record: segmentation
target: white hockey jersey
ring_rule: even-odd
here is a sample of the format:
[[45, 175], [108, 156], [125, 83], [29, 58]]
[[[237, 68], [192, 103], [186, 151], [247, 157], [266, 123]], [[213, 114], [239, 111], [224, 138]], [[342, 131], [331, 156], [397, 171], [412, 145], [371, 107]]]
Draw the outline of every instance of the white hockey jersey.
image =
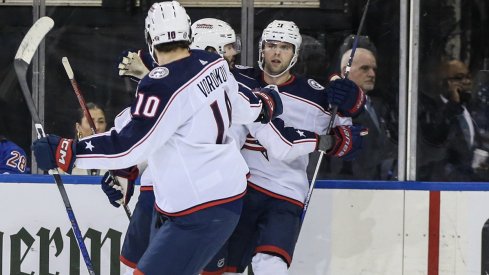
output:
[[[246, 125], [233, 124], [230, 130], [230, 134], [236, 141], [238, 148], [241, 149], [244, 145], [251, 132], [251, 135], [262, 142], [261, 144], [255, 141], [256, 145], [253, 145], [248, 142], [248, 146], [254, 147], [259, 150], [266, 151], [272, 155], [275, 159], [292, 159], [302, 155], [306, 155], [317, 150], [318, 138], [316, 133], [301, 129], [297, 129], [285, 125], [283, 119], [277, 118], [266, 124], [259, 122]], [[255, 78], [248, 75], [254, 73], [254, 69], [250, 67], [240, 65], [236, 65], [231, 72], [235, 77], [239, 85], [240, 93], [244, 96], [250, 97], [250, 101], [254, 100], [249, 94], [254, 88], [263, 87]], [[272, 89], [279, 91], [276, 86]]]
[[120, 122], [125, 125], [119, 130], [114, 128], [107, 132], [91, 136], [81, 140], [77, 145], [77, 153], [76, 166], [82, 168], [98, 168], [115, 169], [129, 167], [147, 159], [154, 182], [156, 205], [159, 211], [168, 215], [184, 215], [204, 208], [234, 200], [244, 195], [248, 169], [233, 139], [226, 134], [231, 123], [251, 123], [257, 118], [261, 110], [261, 105], [253, 105], [238, 93], [238, 84], [230, 73], [225, 60], [214, 54], [203, 51], [191, 51], [191, 56], [153, 69], [138, 85], [137, 97], [130, 108], [131, 120]]
[[[273, 147], [266, 144], [272, 142], [267, 139], [274, 136], [272, 134], [262, 138], [258, 132], [259, 128], [255, 125], [249, 126], [250, 133], [241, 152], [247, 162], [251, 175], [248, 183], [253, 187], [272, 196], [287, 200], [302, 207], [309, 187], [306, 171], [309, 159], [308, 155], [301, 154], [293, 151], [285, 153], [292, 155], [286, 156], [268, 153]], [[284, 120], [287, 125], [296, 129], [302, 129], [322, 135], [326, 134], [327, 127], [331, 118], [327, 96], [322, 86], [312, 79], [303, 79], [292, 76], [290, 80], [278, 87], [283, 104], [284, 113], [278, 117]], [[351, 125], [351, 118], [343, 117], [339, 113], [335, 120], [333, 127], [340, 125]], [[312, 142], [312, 137], [308, 138], [302, 130], [294, 130], [297, 135], [304, 136], [304, 142]], [[264, 86], [269, 85], [263, 81], [261, 73], [256, 79]], [[269, 127], [274, 127], [274, 124], [266, 126], [257, 126], [262, 128]]]

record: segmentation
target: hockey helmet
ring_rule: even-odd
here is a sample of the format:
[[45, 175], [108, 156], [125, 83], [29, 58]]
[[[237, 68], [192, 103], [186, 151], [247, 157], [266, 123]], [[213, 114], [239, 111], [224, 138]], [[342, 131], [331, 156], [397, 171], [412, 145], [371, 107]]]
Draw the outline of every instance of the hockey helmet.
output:
[[284, 42], [292, 44], [294, 47], [294, 55], [287, 69], [279, 75], [268, 75], [275, 78], [280, 76], [295, 65], [298, 59], [298, 55], [300, 47], [302, 40], [299, 29], [295, 23], [291, 21], [277, 20], [273, 20], [264, 30], [261, 37], [259, 44], [259, 58], [258, 63], [261, 70], [263, 71], [263, 58], [262, 54], [265, 43], [268, 41]]
[[237, 55], [241, 50], [241, 42], [240, 38], [236, 36], [235, 32], [229, 24], [221, 20], [216, 19], [212, 18], [205, 18], [197, 21], [193, 23], [191, 27], [192, 35], [190, 49], [200, 49], [204, 50], [208, 47], [212, 47], [222, 56], [226, 53], [224, 46], [232, 43]]
[[145, 22], [145, 34], [151, 54], [153, 55], [154, 49], [154, 45], [180, 41], [190, 41], [190, 26], [191, 24], [190, 19], [186, 12], [184, 7], [180, 5], [180, 3], [176, 1], [167, 1], [165, 2], [154, 3], [149, 10]]

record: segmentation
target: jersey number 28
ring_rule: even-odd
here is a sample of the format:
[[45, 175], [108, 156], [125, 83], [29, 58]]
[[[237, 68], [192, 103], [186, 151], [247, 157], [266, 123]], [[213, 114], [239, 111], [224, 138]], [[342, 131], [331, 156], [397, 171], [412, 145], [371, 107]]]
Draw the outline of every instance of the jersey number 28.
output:
[[6, 165], [11, 167], [15, 169], [15, 168], [19, 170], [20, 172], [24, 173], [26, 168], [26, 158], [22, 154], [17, 151], [12, 151], [11, 154], [14, 157], [9, 158], [6, 163]]

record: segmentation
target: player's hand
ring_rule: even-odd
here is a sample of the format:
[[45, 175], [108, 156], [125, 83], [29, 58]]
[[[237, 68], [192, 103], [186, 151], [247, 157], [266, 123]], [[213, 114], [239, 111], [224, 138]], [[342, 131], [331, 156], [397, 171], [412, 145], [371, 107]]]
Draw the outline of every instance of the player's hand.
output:
[[362, 145], [364, 137], [368, 134], [368, 128], [360, 126], [338, 126], [332, 129], [336, 138], [336, 142], [332, 149], [326, 152], [327, 154], [335, 157], [339, 157], [346, 161], [351, 161], [355, 159], [362, 150]]
[[276, 90], [266, 87], [264, 88], [258, 88], [253, 90], [253, 94], [261, 100], [262, 106], [262, 111], [259, 116], [255, 122], [260, 122], [264, 124], [268, 123], [272, 120], [281, 115], [283, 111], [283, 107], [281, 99], [279, 94]]
[[357, 86], [354, 82], [348, 79], [344, 79], [335, 74], [330, 77], [330, 85], [327, 87], [326, 91], [328, 98], [329, 103], [338, 107], [338, 108], [343, 115], [352, 116], [356, 115], [362, 111], [365, 104], [365, 95], [362, 89]]
[[139, 171], [136, 165], [132, 167], [127, 169], [115, 170], [112, 171], [117, 180], [118, 185], [114, 181], [109, 171], [105, 173], [102, 179], [101, 184], [102, 189], [106, 194], [110, 202], [114, 207], [118, 207], [122, 205], [127, 205], [134, 192], [135, 181], [139, 175]]
[[454, 81], [446, 80], [446, 82], [444, 86], [445, 87], [445, 91], [443, 92], [443, 96], [447, 99], [451, 101], [460, 102], [460, 92], [464, 91], [463, 90], [463, 87], [461, 83], [456, 81]]
[[129, 77], [133, 80], [137, 82], [141, 79], [147, 74], [156, 66], [153, 59], [150, 54], [141, 50], [138, 51], [134, 50], [126, 50], [121, 55], [118, 60], [117, 70], [119, 75], [123, 77]]
[[77, 141], [72, 139], [67, 139], [54, 135], [48, 135], [37, 140], [33, 142], [31, 148], [34, 152], [35, 159], [39, 168], [46, 171], [52, 169], [59, 168], [58, 167], [67, 173], [71, 174], [74, 164], [76, 157], [76, 145]]

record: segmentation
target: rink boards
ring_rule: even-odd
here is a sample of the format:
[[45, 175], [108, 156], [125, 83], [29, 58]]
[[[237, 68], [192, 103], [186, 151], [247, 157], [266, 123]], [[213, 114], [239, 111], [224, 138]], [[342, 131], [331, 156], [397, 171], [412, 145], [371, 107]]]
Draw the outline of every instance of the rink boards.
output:
[[[489, 270], [489, 225], [484, 226], [489, 217], [489, 183], [368, 182], [352, 181], [318, 181], [305, 220], [290, 270], [290, 275], [298, 275], [417, 274], [480, 274]], [[64, 205], [56, 185], [50, 175], [0, 175], [0, 274], [88, 274], [85, 264], [81, 260]], [[123, 209], [111, 207], [99, 184], [101, 177], [77, 176], [63, 176], [67, 193], [97, 274], [121, 274], [122, 270], [118, 258], [128, 221]], [[133, 209], [139, 192], [137, 187], [129, 208]]]

